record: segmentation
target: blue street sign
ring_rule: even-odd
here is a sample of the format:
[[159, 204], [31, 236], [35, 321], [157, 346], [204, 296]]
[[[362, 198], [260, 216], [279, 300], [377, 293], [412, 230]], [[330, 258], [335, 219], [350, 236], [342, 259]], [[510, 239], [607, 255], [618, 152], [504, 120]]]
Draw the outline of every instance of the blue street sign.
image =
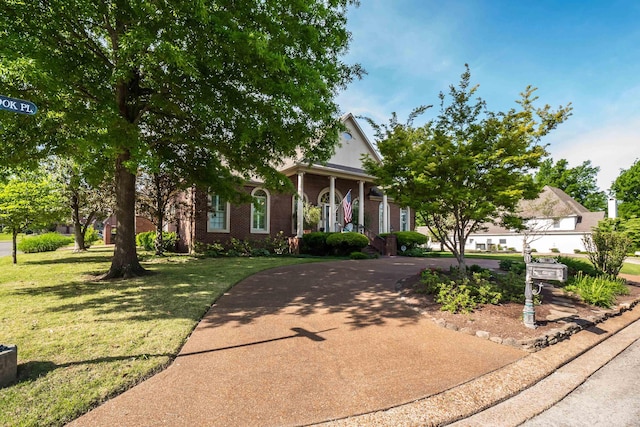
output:
[[37, 108], [35, 104], [29, 101], [22, 100], [8, 97], [0, 95], [0, 110], [11, 111], [17, 113], [32, 115], [36, 114]]

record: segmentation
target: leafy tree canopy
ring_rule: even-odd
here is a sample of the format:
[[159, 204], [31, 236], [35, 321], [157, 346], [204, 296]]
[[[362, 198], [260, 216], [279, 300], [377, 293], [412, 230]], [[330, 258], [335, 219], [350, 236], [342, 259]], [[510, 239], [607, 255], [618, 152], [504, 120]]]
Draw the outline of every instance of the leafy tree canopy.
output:
[[470, 72], [467, 66], [458, 87], [451, 85], [448, 97], [440, 93], [440, 114], [422, 127], [413, 127], [413, 121], [429, 107], [420, 107], [413, 111], [406, 124], [399, 123], [395, 113], [387, 125], [379, 125], [369, 120], [376, 132], [377, 146], [384, 160], [382, 165], [369, 158], [365, 160], [365, 169], [377, 178], [377, 183], [398, 203], [412, 208], [423, 217], [431, 233], [453, 252], [464, 271], [464, 248], [467, 237], [484, 223], [500, 218], [507, 219], [522, 198], [535, 198], [539, 191], [528, 172], [539, 166], [541, 159], [546, 153], [539, 140], [570, 115], [570, 106], [553, 112], [550, 107], [535, 108], [533, 104], [536, 99], [533, 94], [535, 89], [528, 87], [517, 102], [521, 108], [497, 113], [488, 111], [482, 98], [473, 99], [478, 86], [470, 86]]
[[581, 165], [571, 168], [568, 167], [568, 163], [566, 159], [561, 159], [554, 164], [553, 159], [545, 159], [535, 175], [534, 181], [541, 187], [545, 185], [549, 185], [560, 189], [591, 211], [601, 211], [605, 210], [607, 202], [607, 197], [605, 192], [599, 190], [596, 181], [597, 175], [600, 168], [592, 165], [590, 160], [584, 161]]
[[613, 184], [611, 190], [620, 203], [618, 207], [618, 213], [621, 218], [640, 218], [640, 160], [636, 160], [632, 166], [628, 169], [622, 170], [620, 174]]
[[[337, 92], [363, 71], [357, 66], [349, 66], [340, 59], [347, 49], [350, 36], [346, 28], [346, 8], [357, 1], [341, 0], [300, 2], [296, 0], [222, 0], [203, 2], [132, 0], [106, 2], [87, 0], [0, 0], [0, 85], [9, 91], [5, 95], [31, 100], [40, 108], [33, 120], [0, 115], [5, 140], [15, 141], [0, 150], [0, 156], [18, 162], [34, 154], [96, 152], [110, 159], [104, 166], [114, 171], [118, 235], [109, 277], [142, 273], [135, 251], [134, 224], [135, 172], [151, 152], [180, 170], [186, 182], [206, 185], [230, 199], [238, 195], [238, 184], [248, 177], [260, 177], [272, 188], [292, 185], [274, 168], [285, 158], [301, 154], [311, 162], [328, 158], [338, 140], [339, 112], [334, 99]], [[15, 120], [28, 121], [27, 128], [14, 125]]]
[[34, 175], [28, 176], [14, 176], [5, 183], [0, 183], [0, 226], [4, 228], [4, 232], [12, 233], [13, 263], [17, 263], [16, 245], [18, 233], [22, 232], [29, 228], [36, 230], [45, 228], [62, 218], [64, 214], [62, 197], [48, 178], [39, 177]]

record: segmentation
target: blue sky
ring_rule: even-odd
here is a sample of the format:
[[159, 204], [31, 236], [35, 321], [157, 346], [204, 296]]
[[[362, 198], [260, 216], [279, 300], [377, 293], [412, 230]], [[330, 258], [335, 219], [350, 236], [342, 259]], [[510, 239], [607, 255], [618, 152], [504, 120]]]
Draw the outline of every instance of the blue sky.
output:
[[[554, 160], [567, 159], [572, 167], [588, 160], [601, 169], [597, 179], [600, 189], [607, 191], [622, 169], [629, 168], [640, 155], [640, 1], [450, 0], [361, 0], [360, 8], [350, 8], [348, 25], [353, 41], [345, 61], [360, 64], [369, 72], [363, 80], [354, 82], [337, 99], [343, 112], [370, 117], [379, 123], [386, 123], [392, 112], [397, 112], [402, 121], [418, 105], [433, 104], [437, 107], [423, 117], [423, 121], [437, 113], [438, 93], [459, 82], [465, 63], [469, 63], [473, 84], [480, 84], [477, 94], [486, 101], [489, 111], [503, 111], [517, 107], [515, 101], [528, 84], [537, 87], [538, 105], [548, 104], [554, 108], [572, 103], [574, 115], [544, 139]], [[373, 143], [373, 135], [361, 119], [360, 123]]]

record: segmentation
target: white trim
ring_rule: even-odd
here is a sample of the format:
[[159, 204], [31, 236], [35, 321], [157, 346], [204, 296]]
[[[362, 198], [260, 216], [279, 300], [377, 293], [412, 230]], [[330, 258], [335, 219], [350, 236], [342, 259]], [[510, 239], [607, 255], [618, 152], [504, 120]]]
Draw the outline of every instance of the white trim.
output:
[[[399, 227], [399, 231], [411, 231], [411, 212], [409, 207], [401, 207], [400, 210]], [[402, 230], [402, 223], [403, 211], [406, 211], [406, 230]]]
[[[303, 193], [302, 199], [298, 198], [298, 193], [292, 195], [292, 233], [297, 234], [295, 229], [299, 228], [301, 234], [296, 237], [302, 237], [304, 233], [304, 205], [309, 203], [307, 194]], [[302, 224], [300, 225], [293, 220], [293, 218], [300, 218], [302, 216]], [[298, 200], [302, 201], [302, 208], [298, 207]], [[297, 216], [298, 208], [302, 212], [300, 217]]]
[[[390, 218], [389, 211], [390, 207], [388, 203], [380, 202], [378, 208], [379, 217], [378, 218], [378, 234], [386, 233], [390, 233]], [[386, 210], [384, 207], [386, 204]], [[386, 225], [384, 222], [386, 219]], [[386, 202], [386, 197], [385, 200]]]
[[362, 227], [360, 231], [364, 234], [364, 228], [365, 208], [364, 203], [365, 205], [364, 198], [365, 200], [364, 193], [364, 181], [359, 180], [361, 181], [358, 181], [359, 193], [358, 200], [359, 200], [358, 223], [359, 226]]
[[250, 232], [253, 234], [270, 234], [270, 193], [264, 188], [260, 187], [256, 187], [251, 191], [251, 196], [254, 197], [256, 192], [260, 191], [264, 192], [265, 196], [265, 228], [254, 228], [254, 214], [255, 206], [252, 200], [251, 204], [250, 227]]
[[[325, 232], [332, 231], [333, 227], [335, 227], [335, 222], [343, 221], [344, 216], [343, 212], [339, 209], [337, 209], [343, 199], [342, 193], [334, 187], [333, 192], [334, 196], [333, 203], [328, 203], [327, 204], [330, 211], [333, 204], [334, 213], [327, 218], [326, 216], [325, 205], [322, 201], [322, 197], [326, 194], [329, 194], [329, 201], [331, 202], [331, 187], [326, 187], [319, 192], [317, 200], [317, 205], [321, 207], [322, 211], [321, 216], [322, 229], [323, 227]], [[334, 220], [334, 225], [332, 226], [330, 222], [332, 216]], [[337, 204], [336, 203], [336, 198], [338, 199]], [[326, 226], [329, 226], [328, 230]]]

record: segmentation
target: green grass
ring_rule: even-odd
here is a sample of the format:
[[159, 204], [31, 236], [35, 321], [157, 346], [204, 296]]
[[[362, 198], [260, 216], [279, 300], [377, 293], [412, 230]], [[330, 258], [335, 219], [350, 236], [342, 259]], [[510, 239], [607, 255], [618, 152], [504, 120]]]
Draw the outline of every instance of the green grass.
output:
[[[9, 242], [12, 241], [12, 235], [9, 233], [1, 233], [0, 231], [0, 241], [5, 241]], [[18, 241], [22, 238], [23, 234], [19, 234], [18, 237]]]
[[177, 353], [192, 330], [215, 300], [238, 281], [260, 270], [283, 265], [311, 261], [294, 258], [236, 258], [196, 259], [186, 256], [176, 256], [159, 259], [150, 258], [142, 265], [154, 274], [137, 279], [102, 282], [94, 278], [108, 269], [112, 248], [97, 247], [83, 254], [75, 254], [68, 250], [19, 256], [18, 265], [11, 265], [11, 257], [0, 257], [0, 343], [18, 345], [18, 383], [0, 390], [0, 426], [22, 426], [63, 425], [101, 402], [141, 381], [166, 366]]
[[640, 275], [640, 264], [625, 262], [621, 270], [621, 273], [633, 275]]

